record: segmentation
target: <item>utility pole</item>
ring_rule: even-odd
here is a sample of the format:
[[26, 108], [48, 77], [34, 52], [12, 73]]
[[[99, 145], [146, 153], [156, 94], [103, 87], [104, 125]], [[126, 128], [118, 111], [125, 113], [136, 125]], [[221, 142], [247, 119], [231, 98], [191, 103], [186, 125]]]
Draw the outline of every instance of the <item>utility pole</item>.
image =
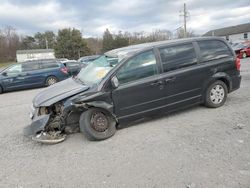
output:
[[180, 16], [182, 17], [183, 16], [184, 21], [184, 25], [183, 27], [184, 33], [183, 32], [184, 37], [183, 35], [184, 38], [187, 37], [187, 22], [188, 12], [186, 7], [186, 3], [184, 3], [184, 7], [183, 11], [179, 11], [181, 12]]
[[46, 49], [48, 49], [48, 41], [46, 35], [45, 37]]
[[184, 16], [184, 36], [186, 39], [187, 35], [186, 22], [186, 20], [188, 16], [187, 17], [186, 3], [184, 3], [183, 18]]
[[82, 58], [81, 57], [81, 54], [79, 49], [78, 51], [78, 59]]

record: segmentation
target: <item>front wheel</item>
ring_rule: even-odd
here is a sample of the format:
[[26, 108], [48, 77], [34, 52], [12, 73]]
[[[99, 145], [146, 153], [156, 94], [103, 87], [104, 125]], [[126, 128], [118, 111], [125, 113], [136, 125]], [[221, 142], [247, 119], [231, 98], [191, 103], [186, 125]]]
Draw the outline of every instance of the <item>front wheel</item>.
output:
[[103, 140], [108, 138], [114, 135], [116, 131], [116, 122], [112, 115], [108, 112], [105, 110], [98, 108], [91, 108], [81, 114], [79, 123], [80, 125], [80, 131], [90, 140]]
[[58, 79], [54, 76], [49, 76], [46, 80], [46, 84], [45, 82], [46, 86], [50, 86], [58, 82]]
[[208, 107], [212, 108], [216, 108], [221, 106], [225, 103], [227, 96], [228, 91], [227, 87], [224, 82], [223, 82], [219, 80], [211, 84], [207, 89], [205, 99], [205, 105]]

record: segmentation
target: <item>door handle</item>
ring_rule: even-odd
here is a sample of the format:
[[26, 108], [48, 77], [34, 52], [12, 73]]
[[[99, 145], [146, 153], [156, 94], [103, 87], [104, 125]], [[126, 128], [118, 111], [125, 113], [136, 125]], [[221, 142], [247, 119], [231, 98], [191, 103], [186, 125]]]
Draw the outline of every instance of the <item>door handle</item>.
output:
[[165, 79], [166, 84], [167, 83], [171, 83], [175, 81], [176, 79], [176, 77], [172, 77]]
[[159, 80], [157, 81], [153, 82], [149, 85], [153, 86], [156, 86], [163, 85], [163, 81]]
[[19, 76], [27, 76], [29, 74], [27, 73], [20, 73]]

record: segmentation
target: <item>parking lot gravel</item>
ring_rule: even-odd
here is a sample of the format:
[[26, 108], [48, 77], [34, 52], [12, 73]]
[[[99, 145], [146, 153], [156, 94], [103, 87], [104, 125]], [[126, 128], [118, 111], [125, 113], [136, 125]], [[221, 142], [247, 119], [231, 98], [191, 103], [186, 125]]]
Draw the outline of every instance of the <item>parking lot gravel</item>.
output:
[[150, 187], [202, 188], [250, 188], [250, 58], [242, 60], [242, 83], [240, 89], [230, 94], [224, 106], [216, 109], [210, 109], [202, 106], [198, 106], [171, 114], [147, 119], [134, 123], [120, 130], [110, 139], [98, 142], [90, 142], [80, 133], [69, 135], [64, 142], [54, 145], [44, 145], [34, 142], [29, 138], [23, 136], [22, 130], [30, 121], [28, 115], [32, 99], [41, 89], [36, 89], [0, 94], [0, 187], [26, 188], [43, 187], [89, 187], [130, 187]]

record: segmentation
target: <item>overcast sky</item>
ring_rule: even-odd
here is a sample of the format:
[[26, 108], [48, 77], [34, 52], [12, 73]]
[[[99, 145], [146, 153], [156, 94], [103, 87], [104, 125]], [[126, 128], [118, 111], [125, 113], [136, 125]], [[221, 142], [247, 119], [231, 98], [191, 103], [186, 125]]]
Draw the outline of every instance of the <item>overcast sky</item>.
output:
[[10, 25], [16, 28], [19, 33], [26, 34], [32, 34], [49, 30], [57, 31], [59, 29], [67, 27], [74, 27], [80, 29], [85, 36], [101, 36], [104, 30], [108, 28], [113, 32], [118, 32], [119, 30], [132, 32], [137, 31], [144, 31], [149, 32], [156, 29], [166, 29], [172, 31], [179, 27], [183, 24], [183, 18], [179, 16], [180, 12], [183, 8], [183, 3], [186, 2], [189, 15], [187, 27], [192, 29], [197, 34], [202, 34], [209, 30], [217, 28], [250, 22], [250, 0], [184, 0], [120, 0], [60, 0], [0, 0], [0, 26]]

